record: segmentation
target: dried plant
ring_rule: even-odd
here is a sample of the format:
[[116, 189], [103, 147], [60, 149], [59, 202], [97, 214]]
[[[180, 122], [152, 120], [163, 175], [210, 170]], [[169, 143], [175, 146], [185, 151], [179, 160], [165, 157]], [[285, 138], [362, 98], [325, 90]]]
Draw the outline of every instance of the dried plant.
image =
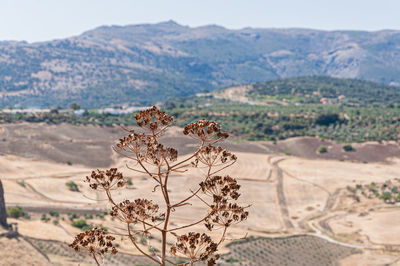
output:
[[[125, 200], [119, 203], [115, 202], [112, 195], [112, 190], [124, 187], [127, 181], [115, 167], [105, 171], [93, 171], [90, 177], [85, 178], [92, 190], [103, 190], [111, 206], [110, 215], [125, 225], [125, 234], [136, 249], [153, 262], [159, 265], [176, 264], [169, 260], [167, 250], [169, 246], [169, 255], [185, 258], [186, 262], [178, 265], [192, 265], [196, 262], [207, 261], [208, 265], [214, 265], [219, 257], [216, 253], [220, 244], [224, 241], [228, 227], [247, 219], [248, 214], [247, 207], [239, 206], [236, 202], [240, 196], [239, 192], [240, 186], [235, 179], [229, 176], [219, 176], [218, 173], [236, 162], [237, 157], [219, 146], [213, 145], [229, 137], [227, 133], [221, 132], [221, 126], [216, 122], [203, 119], [195, 123], [187, 124], [182, 133], [196, 139], [199, 143], [197, 150], [186, 158], [178, 162], [178, 153], [176, 149], [165, 146], [158, 141], [173, 122], [173, 118], [155, 107], [136, 114], [137, 125], [142, 128], [143, 132], [139, 132], [123, 128], [130, 133], [119, 141], [113, 149], [119, 154], [133, 161], [139, 168], [127, 167], [135, 172], [149, 176], [156, 184], [153, 193], [161, 192], [164, 203], [161, 207], [147, 199]], [[78, 235], [70, 246], [77, 251], [86, 250], [90, 252], [99, 266], [96, 255], [102, 255], [109, 251], [114, 255], [117, 251], [112, 242], [114, 238], [111, 232], [105, 232], [96, 228]], [[170, 197], [168, 186], [171, 176], [185, 174], [188, 168], [204, 168], [206, 173], [203, 180], [195, 190], [188, 188], [188, 195], [182, 200], [175, 202]], [[195, 222], [181, 226], [172, 225], [170, 221], [174, 211], [179, 208], [191, 206], [192, 200], [200, 200], [209, 210]], [[148, 253], [140, 246], [135, 236], [140, 235], [147, 240], [154, 234], [160, 234], [161, 244], [161, 251], [154, 249], [148, 240]], [[220, 236], [215, 241], [205, 233], [193, 232], [177, 234], [181, 231], [202, 223], [209, 231], [220, 230]], [[176, 244], [168, 243], [167, 237], [176, 238]]]

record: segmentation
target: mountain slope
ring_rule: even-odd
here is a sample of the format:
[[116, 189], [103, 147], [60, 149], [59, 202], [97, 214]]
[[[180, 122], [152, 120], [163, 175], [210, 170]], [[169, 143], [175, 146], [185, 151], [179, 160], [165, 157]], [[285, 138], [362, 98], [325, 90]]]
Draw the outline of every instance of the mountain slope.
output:
[[305, 103], [320, 103], [321, 98], [326, 98], [331, 101], [337, 101], [360, 105], [377, 104], [400, 104], [400, 88], [373, 82], [354, 79], [344, 79], [320, 76], [313, 76], [309, 77], [300, 77], [281, 79], [252, 84], [248, 85], [247, 96], [254, 99], [271, 98], [278, 100], [283, 98]]
[[129, 103], [144, 104], [162, 100], [169, 96], [182, 96], [208, 89], [280, 78], [311, 75], [325, 75], [339, 77], [363, 79], [387, 83], [400, 84], [400, 31], [359, 32], [347, 31], [321, 31], [302, 29], [253, 29], [231, 30], [216, 26], [208, 26], [191, 28], [169, 21], [164, 23], [123, 26], [104, 26], [71, 38], [31, 44], [24, 42], [0, 42], [0, 106], [45, 106], [66, 105], [74, 100], [85, 107], [96, 107], [113, 104]]

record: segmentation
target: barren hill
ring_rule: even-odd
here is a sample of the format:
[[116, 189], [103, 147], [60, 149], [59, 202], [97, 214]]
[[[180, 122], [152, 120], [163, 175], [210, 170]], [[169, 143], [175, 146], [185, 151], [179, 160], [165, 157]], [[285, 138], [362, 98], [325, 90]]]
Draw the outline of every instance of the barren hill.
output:
[[182, 96], [208, 89], [293, 76], [322, 75], [349, 78], [355, 78], [395, 84], [400, 84], [400, 31], [389, 30], [376, 32], [348, 31], [323, 31], [304, 29], [259, 29], [247, 28], [239, 30], [231, 30], [214, 25], [192, 28], [169, 21], [164, 23], [121, 26], [103, 26], [71, 38], [37, 43], [15, 42], [0, 42], [0, 107], [12, 105], [21, 107], [67, 105], [73, 100], [85, 107], [97, 107], [110, 104], [131, 103], [145, 103], [163, 100], [167, 96]]

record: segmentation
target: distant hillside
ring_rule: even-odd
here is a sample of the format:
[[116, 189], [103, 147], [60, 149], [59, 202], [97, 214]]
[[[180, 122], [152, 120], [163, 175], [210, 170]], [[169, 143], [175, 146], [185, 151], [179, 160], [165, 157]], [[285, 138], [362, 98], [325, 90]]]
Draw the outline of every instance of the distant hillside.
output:
[[164, 23], [123, 26], [104, 26], [71, 38], [31, 44], [24, 42], [0, 42], [0, 107], [11, 105], [18, 107], [68, 105], [72, 100], [84, 107], [97, 107], [113, 104], [129, 103], [143, 104], [163, 100], [168, 96], [183, 96], [209, 89], [289, 77], [319, 75], [376, 81], [388, 84], [400, 84], [400, 31], [363, 32], [359, 31], [322, 31], [303, 29], [259, 29], [247, 28], [240, 30], [230, 30], [215, 25], [193, 28], [183, 26], [170, 21]]
[[372, 82], [353, 79], [343, 79], [317, 76], [311, 77], [302, 77], [281, 79], [252, 84], [248, 89], [247, 94], [250, 98], [257, 99], [273, 99], [280, 100], [284, 99], [302, 103], [319, 103], [323, 97], [332, 102], [338, 102], [358, 104], [400, 104], [400, 88]]

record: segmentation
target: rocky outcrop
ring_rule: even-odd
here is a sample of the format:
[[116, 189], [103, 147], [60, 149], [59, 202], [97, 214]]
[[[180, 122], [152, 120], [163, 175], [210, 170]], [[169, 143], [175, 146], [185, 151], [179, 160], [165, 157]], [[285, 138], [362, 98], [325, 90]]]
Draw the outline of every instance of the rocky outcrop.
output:
[[4, 196], [4, 192], [1, 180], [0, 181], [0, 225], [6, 228], [8, 228], [7, 220], [6, 215], [6, 210]]

